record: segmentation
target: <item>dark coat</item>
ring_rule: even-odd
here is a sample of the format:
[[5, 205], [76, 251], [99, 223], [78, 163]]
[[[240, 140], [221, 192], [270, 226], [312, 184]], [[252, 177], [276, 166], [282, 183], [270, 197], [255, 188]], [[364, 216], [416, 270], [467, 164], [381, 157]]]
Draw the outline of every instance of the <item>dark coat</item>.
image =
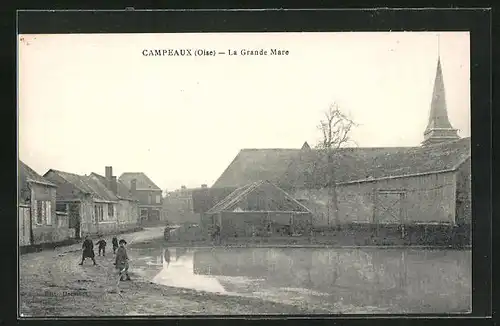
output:
[[116, 253], [115, 263], [116, 267], [116, 268], [121, 269], [125, 267], [128, 263], [128, 255], [125, 247], [119, 247]]
[[98, 245], [99, 248], [105, 248], [107, 243], [106, 242], [106, 241], [102, 239], [100, 240], [95, 244]]
[[92, 258], [95, 256], [93, 248], [93, 244], [92, 240], [88, 239], [84, 241], [82, 246], [84, 259], [85, 258], [88, 257]]

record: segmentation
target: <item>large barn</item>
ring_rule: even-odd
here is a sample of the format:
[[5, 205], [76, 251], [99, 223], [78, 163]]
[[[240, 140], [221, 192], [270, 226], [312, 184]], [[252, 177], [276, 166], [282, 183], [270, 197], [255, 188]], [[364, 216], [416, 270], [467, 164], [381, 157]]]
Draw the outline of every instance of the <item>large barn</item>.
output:
[[[260, 180], [268, 180], [276, 184], [312, 211], [314, 226], [327, 227], [349, 224], [380, 224], [396, 225], [419, 224], [433, 225], [437, 224], [470, 226], [471, 219], [471, 138], [460, 138], [448, 118], [441, 64], [438, 58], [435, 81], [428, 124], [425, 130], [422, 144], [413, 147], [345, 148], [334, 150], [332, 163], [327, 164], [325, 152], [310, 148], [306, 143], [301, 149], [242, 149], [233, 161], [214, 184], [210, 190], [212, 194], [229, 192], [235, 189]], [[328, 178], [335, 181], [333, 187], [327, 182]], [[215, 198], [212, 202], [216, 202], [222, 198]]]

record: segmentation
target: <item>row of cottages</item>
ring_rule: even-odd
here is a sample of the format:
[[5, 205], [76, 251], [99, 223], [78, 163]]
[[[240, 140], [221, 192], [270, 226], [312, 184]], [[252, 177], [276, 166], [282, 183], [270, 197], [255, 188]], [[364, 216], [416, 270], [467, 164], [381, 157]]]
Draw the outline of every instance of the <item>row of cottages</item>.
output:
[[471, 138], [460, 139], [448, 118], [441, 65], [439, 58], [428, 123], [421, 146], [408, 147], [342, 148], [333, 150], [329, 153], [311, 148], [306, 142], [301, 149], [243, 149], [208, 191], [193, 194], [196, 209], [203, 213], [237, 189], [266, 179], [281, 188], [310, 210], [313, 215], [312, 225], [316, 227], [329, 227], [350, 224], [402, 225], [407, 224], [438, 224], [461, 225], [470, 228], [471, 218]]
[[125, 184], [112, 175], [112, 167], [106, 167], [105, 176], [94, 173], [90, 175], [80, 175], [51, 169], [43, 177], [56, 185], [58, 190], [56, 195], [57, 209], [68, 213], [69, 228], [74, 230], [75, 237], [80, 238], [84, 235], [109, 234], [134, 229], [139, 226], [139, 206], [133, 189], [129, 189]]
[[18, 223], [19, 245], [24, 246], [63, 241], [75, 235], [68, 225], [68, 217], [67, 213], [56, 211], [56, 198], [57, 186], [53, 183], [38, 174], [26, 164], [19, 160], [18, 163]]
[[155, 225], [166, 219], [162, 211], [162, 204], [163, 200], [162, 195], [162, 191], [144, 172], [126, 172], [121, 175], [119, 179], [124, 185], [130, 189], [134, 189], [134, 195], [136, 199], [137, 197], [140, 216], [140, 221], [142, 225]]

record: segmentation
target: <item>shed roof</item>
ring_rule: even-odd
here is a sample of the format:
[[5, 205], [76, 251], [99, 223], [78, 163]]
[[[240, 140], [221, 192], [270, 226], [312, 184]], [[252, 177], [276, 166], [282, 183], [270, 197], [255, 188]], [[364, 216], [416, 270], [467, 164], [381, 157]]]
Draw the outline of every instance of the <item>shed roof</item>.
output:
[[119, 178], [120, 182], [121, 180], [129, 189], [131, 186], [131, 181], [136, 178], [136, 189], [139, 190], [161, 190], [145, 173], [141, 172], [124, 172]]
[[[211, 209], [207, 211], [207, 214], [215, 214], [221, 212], [230, 210], [236, 206], [241, 200], [251, 193], [256, 191], [260, 188], [265, 187], [271, 187], [278, 191], [283, 198], [290, 203], [292, 203], [293, 207], [287, 210], [293, 211], [310, 213], [310, 210], [295, 199], [290, 195], [280, 188], [271, 182], [267, 180], [262, 180], [252, 183], [248, 184], [237, 189], [215, 205]], [[274, 201], [274, 199], [266, 196], [267, 199]]]

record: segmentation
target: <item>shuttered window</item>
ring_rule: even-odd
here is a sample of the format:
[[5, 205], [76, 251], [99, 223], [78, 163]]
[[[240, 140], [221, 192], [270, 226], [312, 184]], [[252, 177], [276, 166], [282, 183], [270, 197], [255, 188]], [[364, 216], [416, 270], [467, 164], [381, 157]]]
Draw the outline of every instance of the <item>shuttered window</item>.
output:
[[52, 223], [52, 218], [51, 202], [49, 201], [45, 201], [44, 203], [45, 217], [46, 225], [51, 225]]
[[34, 200], [35, 212], [35, 220], [37, 225], [51, 225], [52, 221], [52, 210], [51, 203], [52, 202], [48, 201]]

